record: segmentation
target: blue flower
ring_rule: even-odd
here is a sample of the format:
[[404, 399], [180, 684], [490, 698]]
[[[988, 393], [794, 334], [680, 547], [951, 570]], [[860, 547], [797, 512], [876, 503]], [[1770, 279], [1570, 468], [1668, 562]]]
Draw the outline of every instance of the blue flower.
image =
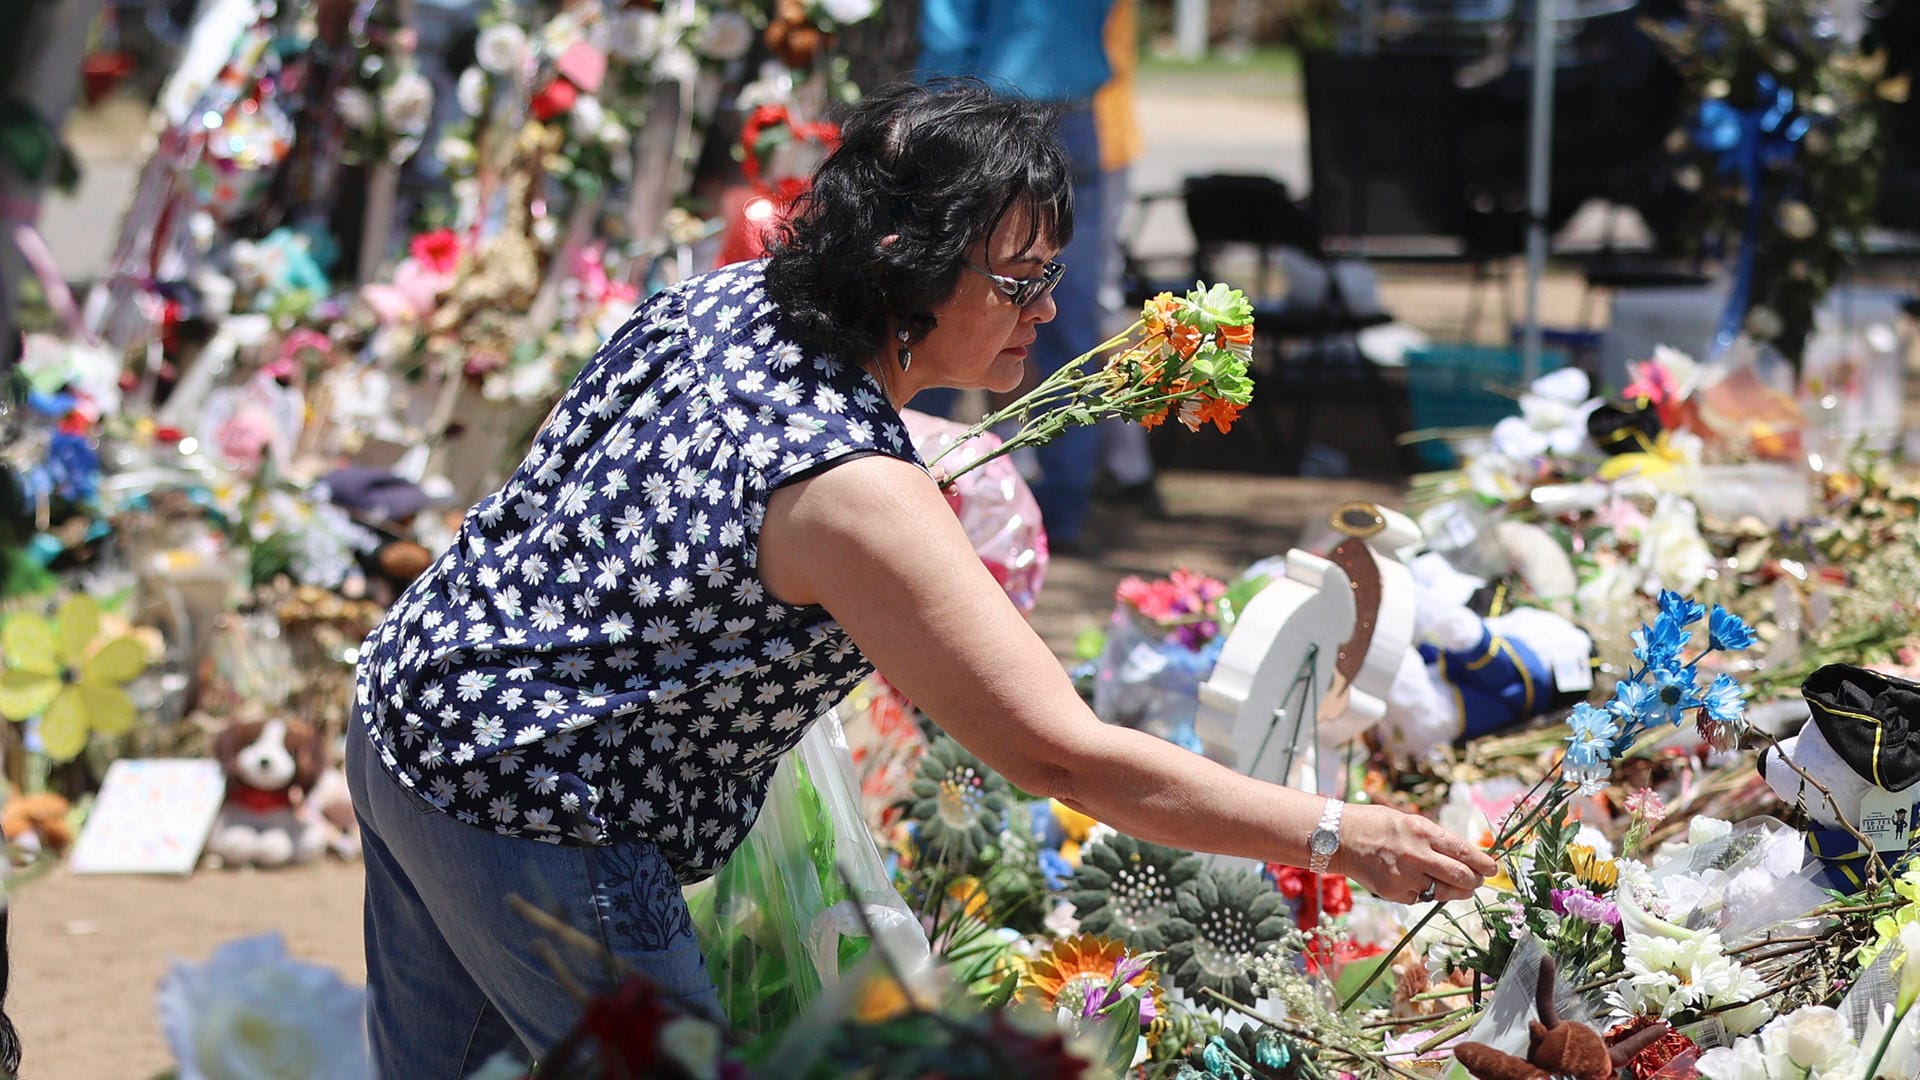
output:
[[1058, 851], [1044, 850], [1038, 854], [1038, 866], [1049, 890], [1057, 891], [1065, 888], [1074, 873], [1074, 869]]
[[1611, 759], [1614, 753], [1614, 741], [1620, 734], [1621, 730], [1614, 716], [1607, 711], [1583, 702], [1576, 705], [1569, 721], [1573, 733], [1567, 739], [1569, 746], [1564, 759], [1566, 764], [1577, 769], [1583, 769]]
[[1622, 681], [1616, 685], [1614, 696], [1607, 705], [1608, 711], [1630, 728], [1647, 726], [1658, 706], [1654, 688], [1645, 681], [1637, 680]]
[[1743, 725], [1745, 720], [1744, 687], [1729, 674], [1718, 674], [1703, 697], [1703, 705], [1708, 717], [1718, 723], [1736, 726]]
[[1658, 598], [1658, 604], [1662, 615], [1671, 619], [1680, 627], [1690, 626], [1701, 619], [1706, 613], [1702, 604], [1672, 590], [1662, 590]]
[[1738, 616], [1716, 604], [1712, 610], [1709, 622], [1710, 649], [1738, 651], [1750, 648], [1757, 641], [1753, 630]]
[[1680, 623], [1663, 611], [1650, 626], [1645, 625], [1631, 635], [1635, 645], [1634, 656], [1649, 669], [1671, 669], [1679, 667], [1679, 657], [1681, 650], [1691, 637], [1691, 633], [1682, 629]]
[[1654, 707], [1649, 716], [1649, 722], [1663, 720], [1677, 726], [1684, 723], [1688, 712], [1701, 708], [1704, 703], [1696, 683], [1694, 672], [1686, 668], [1655, 669], [1650, 675], [1654, 692]]

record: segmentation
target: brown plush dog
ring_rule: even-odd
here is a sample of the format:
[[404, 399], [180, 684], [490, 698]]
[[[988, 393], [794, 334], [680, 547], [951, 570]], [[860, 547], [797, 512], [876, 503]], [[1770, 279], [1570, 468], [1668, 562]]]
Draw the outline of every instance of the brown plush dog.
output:
[[1618, 1070], [1666, 1033], [1668, 1025], [1660, 1022], [1637, 1032], [1610, 1046], [1599, 1032], [1583, 1024], [1560, 1021], [1552, 999], [1556, 967], [1551, 957], [1542, 957], [1535, 999], [1540, 1019], [1530, 1023], [1529, 1053], [1524, 1060], [1481, 1043], [1463, 1043], [1455, 1049], [1456, 1058], [1476, 1080], [1613, 1080]]
[[295, 813], [299, 801], [313, 788], [326, 764], [322, 740], [310, 725], [297, 720], [275, 719], [263, 721], [234, 721], [216, 738], [214, 751], [229, 781], [226, 799], [207, 845], [207, 853], [225, 865], [279, 866], [309, 861], [323, 852], [327, 843], [323, 828]]

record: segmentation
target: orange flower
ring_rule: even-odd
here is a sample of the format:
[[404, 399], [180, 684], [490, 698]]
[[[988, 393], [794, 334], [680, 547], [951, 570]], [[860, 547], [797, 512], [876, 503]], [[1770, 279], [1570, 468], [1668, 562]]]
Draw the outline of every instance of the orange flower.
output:
[[1204, 334], [1196, 327], [1183, 324], [1174, 324], [1168, 328], [1168, 341], [1183, 360], [1191, 358], [1201, 343]]
[[[1077, 1016], [1084, 1014], [1090, 997], [1096, 992], [1104, 990], [1121, 972], [1120, 965], [1129, 959], [1129, 950], [1120, 942], [1091, 934], [1083, 934], [1058, 941], [1027, 965], [1021, 993], [1022, 999], [1038, 1001], [1050, 1013], [1065, 1007]], [[1154, 973], [1136, 960], [1128, 965], [1134, 969], [1125, 979], [1126, 985], [1143, 991], [1152, 1002], [1149, 1017], [1160, 1014], [1163, 992]]]
[[1242, 411], [1243, 407], [1221, 398], [1205, 398], [1198, 409], [1198, 418], [1201, 423], [1212, 422], [1220, 433], [1227, 433]]
[[1223, 326], [1218, 329], [1222, 339], [1229, 344], [1251, 345], [1253, 338], [1253, 327], [1251, 323], [1239, 326]]
[[1139, 422], [1142, 428], [1150, 430], [1158, 426], [1166, 420], [1170, 406], [1163, 406], [1155, 412], [1142, 417]]
[[1147, 302], [1143, 310], [1142, 319], [1149, 336], [1165, 335], [1174, 324], [1174, 317], [1180, 306], [1180, 300], [1168, 292], [1162, 292]]

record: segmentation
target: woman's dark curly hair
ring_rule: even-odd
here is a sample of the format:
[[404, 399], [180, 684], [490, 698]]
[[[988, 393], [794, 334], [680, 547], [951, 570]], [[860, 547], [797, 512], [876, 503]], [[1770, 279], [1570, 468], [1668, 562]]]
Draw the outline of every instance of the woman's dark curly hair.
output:
[[840, 146], [816, 169], [809, 189], [771, 240], [765, 276], [768, 296], [780, 306], [790, 333], [809, 350], [858, 361], [877, 353], [892, 328], [904, 328], [916, 342], [935, 326], [932, 310], [952, 295], [969, 247], [990, 236], [1010, 210], [1023, 205], [1029, 212], [1023, 252], [1043, 237], [1057, 247], [1067, 244], [1073, 225], [1071, 168], [1053, 133], [1058, 111], [1052, 106], [994, 93], [978, 80], [956, 79], [921, 85], [894, 83], [867, 95], [844, 119]]

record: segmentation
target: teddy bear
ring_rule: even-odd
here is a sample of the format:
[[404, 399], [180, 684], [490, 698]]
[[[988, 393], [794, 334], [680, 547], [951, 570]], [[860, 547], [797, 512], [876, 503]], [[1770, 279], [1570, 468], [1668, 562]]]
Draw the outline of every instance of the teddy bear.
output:
[[1759, 761], [1760, 772], [1779, 799], [1803, 809], [1812, 826], [1805, 831], [1808, 851], [1822, 865], [1822, 885], [1853, 895], [1865, 886], [1872, 855], [1846, 825], [1874, 840], [1882, 861], [1890, 866], [1916, 845], [1920, 828], [1920, 684], [1851, 665], [1831, 663], [1812, 672], [1802, 684], [1802, 694], [1811, 715], [1798, 734], [1766, 749]]
[[1580, 700], [1591, 687], [1592, 638], [1560, 614], [1537, 608], [1517, 608], [1493, 618], [1482, 618], [1467, 605], [1480, 580], [1453, 572], [1438, 555], [1421, 555], [1411, 563], [1416, 591], [1414, 646], [1407, 651], [1389, 689], [1381, 729], [1391, 747], [1412, 760], [1426, 757], [1443, 744], [1490, 734]]
[[1536, 1007], [1539, 1019], [1529, 1022], [1528, 1055], [1523, 1059], [1478, 1042], [1464, 1042], [1455, 1049], [1456, 1060], [1477, 1080], [1611, 1080], [1646, 1048], [1662, 1040], [1668, 1033], [1668, 1024], [1661, 1021], [1624, 1036], [1605, 1035], [1586, 1025], [1560, 1019], [1553, 1000], [1556, 969], [1551, 957], [1542, 957], [1536, 990]]
[[328, 837], [324, 823], [298, 814], [299, 803], [314, 788], [325, 766], [324, 743], [312, 727], [300, 720], [235, 720], [215, 739], [214, 752], [228, 778], [227, 794], [207, 844], [207, 853], [221, 865], [277, 867], [312, 861], [326, 850]]

